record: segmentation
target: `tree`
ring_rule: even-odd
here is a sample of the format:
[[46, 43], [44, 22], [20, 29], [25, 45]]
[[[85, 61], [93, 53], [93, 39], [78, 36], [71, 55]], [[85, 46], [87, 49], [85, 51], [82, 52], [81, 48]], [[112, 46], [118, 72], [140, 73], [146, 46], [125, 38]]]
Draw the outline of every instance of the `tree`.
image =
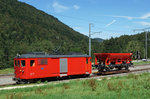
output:
[[136, 56], [137, 51], [139, 51], [142, 58], [143, 56], [144, 58], [144, 46], [141, 42], [137, 41], [132, 41], [128, 42], [128, 43], [125, 50], [126, 50], [127, 53], [133, 53], [134, 56]]

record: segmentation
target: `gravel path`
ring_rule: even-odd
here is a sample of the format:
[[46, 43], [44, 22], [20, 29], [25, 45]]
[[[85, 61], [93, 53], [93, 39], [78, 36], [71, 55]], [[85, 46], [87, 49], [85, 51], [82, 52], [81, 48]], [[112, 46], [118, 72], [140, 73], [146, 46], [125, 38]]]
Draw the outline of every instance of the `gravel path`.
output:
[[0, 76], [0, 85], [9, 84], [15, 83], [16, 82], [11, 79], [15, 76]]

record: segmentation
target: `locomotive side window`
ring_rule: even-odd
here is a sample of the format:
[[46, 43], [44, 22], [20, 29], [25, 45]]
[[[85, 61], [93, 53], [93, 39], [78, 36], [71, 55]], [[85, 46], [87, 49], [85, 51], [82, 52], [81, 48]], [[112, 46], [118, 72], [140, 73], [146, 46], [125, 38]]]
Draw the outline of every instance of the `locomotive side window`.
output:
[[25, 65], [25, 60], [21, 60], [21, 66], [24, 67]]
[[46, 59], [39, 59], [38, 61], [38, 65], [47, 65], [48, 64], [48, 60]]
[[18, 68], [20, 65], [20, 61], [18, 59]]
[[33, 67], [35, 66], [35, 60], [30, 60], [30, 66]]
[[15, 66], [17, 66], [17, 60], [15, 60]]
[[88, 59], [86, 59], [86, 64], [88, 64]]

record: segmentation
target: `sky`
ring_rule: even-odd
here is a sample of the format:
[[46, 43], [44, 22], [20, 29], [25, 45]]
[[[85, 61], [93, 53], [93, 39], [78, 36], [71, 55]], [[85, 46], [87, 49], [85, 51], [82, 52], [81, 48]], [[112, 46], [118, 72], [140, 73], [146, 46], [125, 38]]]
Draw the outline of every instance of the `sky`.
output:
[[23, 2], [24, 2], [35, 7], [36, 8], [45, 12], [57, 18], [62, 22], [75, 30], [83, 34], [88, 36], [89, 34], [89, 24], [92, 24], [91, 27], [92, 38], [99, 38], [108, 39], [112, 37], [118, 37], [122, 35], [132, 35], [143, 31], [132, 31], [136, 29], [140, 29], [149, 28], [150, 26], [150, 0], [17, 0]]

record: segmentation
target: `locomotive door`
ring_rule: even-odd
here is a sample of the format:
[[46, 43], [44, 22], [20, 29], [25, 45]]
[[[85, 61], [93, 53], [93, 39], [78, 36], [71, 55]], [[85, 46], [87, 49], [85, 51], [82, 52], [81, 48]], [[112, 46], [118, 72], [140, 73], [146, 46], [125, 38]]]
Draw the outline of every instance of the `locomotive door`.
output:
[[60, 58], [60, 73], [67, 73], [68, 71], [68, 60], [66, 58], [62, 58], [61, 60]]
[[35, 59], [30, 59], [29, 62], [29, 68], [30, 66], [29, 71], [29, 75], [32, 79], [33, 78], [36, 76], [38, 75], [36, 75], [37, 73], [37, 69], [36, 71], [37, 65], [37, 63]]
[[87, 57], [89, 58], [86, 58], [86, 69], [85, 67], [86, 74], [90, 74], [91, 72], [91, 57]]
[[20, 60], [15, 60], [15, 65], [14, 69], [15, 69], [16, 78], [19, 78], [20, 76]]
[[86, 58], [86, 62], [85, 71], [88, 72], [89, 70], [89, 58]]

